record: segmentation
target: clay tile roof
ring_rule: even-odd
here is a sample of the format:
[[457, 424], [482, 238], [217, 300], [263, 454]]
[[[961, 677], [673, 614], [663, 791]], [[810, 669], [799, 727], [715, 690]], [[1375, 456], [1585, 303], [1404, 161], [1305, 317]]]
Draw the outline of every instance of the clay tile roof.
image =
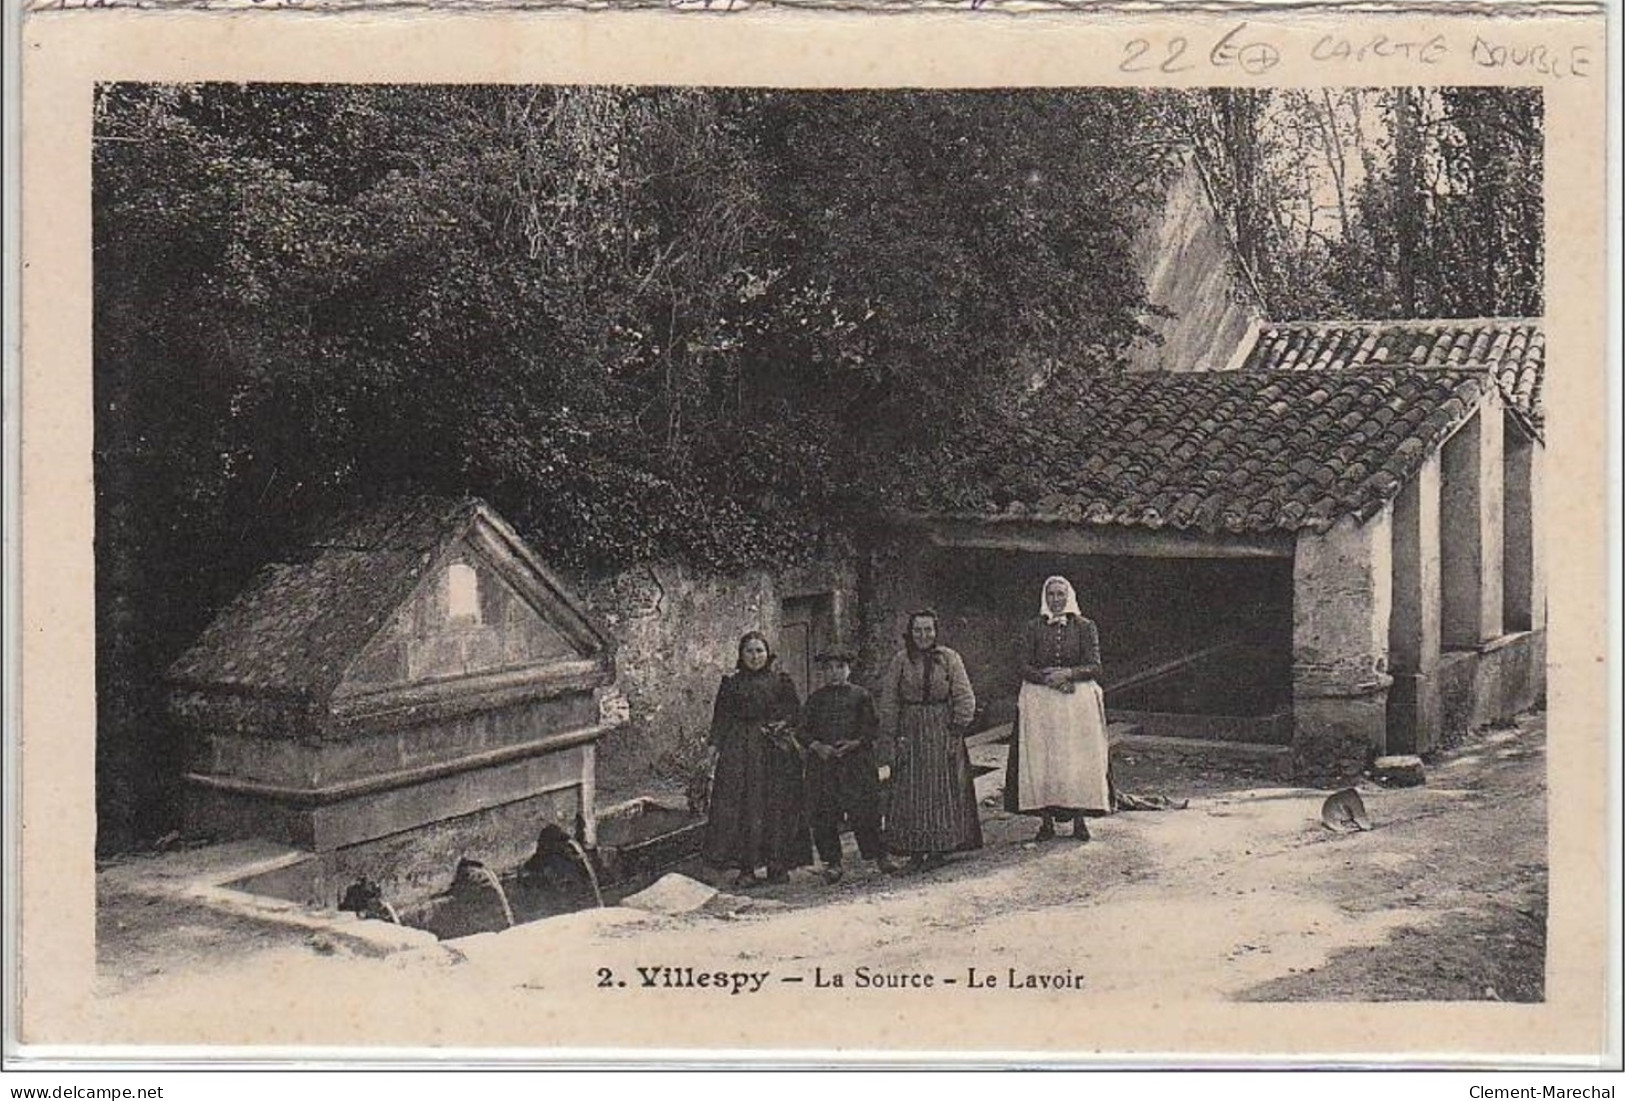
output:
[[[1007, 517], [1240, 534], [1321, 530], [1345, 515], [1371, 516], [1390, 500], [1473, 410], [1491, 385], [1483, 370], [1441, 367], [1435, 370], [1367, 366], [1330, 372], [1237, 371], [1200, 373], [1139, 373], [1095, 379], [1076, 390], [1070, 411], [1046, 407], [1046, 416], [1010, 425], [985, 424], [986, 439], [957, 439], [952, 447], [930, 459], [933, 477], [916, 470], [902, 480], [910, 496], [898, 502], [905, 512]], [[1000, 460], [991, 468], [975, 457], [996, 449]], [[979, 472], [991, 469], [1016, 476], [987, 477]], [[1345, 410], [1341, 416], [1326, 416], [1332, 406]]]
[[477, 500], [422, 496], [397, 500], [338, 519], [295, 561], [268, 565], [207, 627], [195, 644], [169, 668], [169, 680], [182, 686], [222, 688], [245, 693], [323, 701], [333, 691], [351, 662], [409, 596], [440, 548], [461, 535], [481, 505]]
[[1264, 324], [1242, 367], [1247, 371], [1328, 371], [1384, 365], [1423, 368], [1446, 367], [1486, 371], [1495, 379], [1507, 401], [1538, 430], [1543, 422], [1544, 333], [1540, 319], [1493, 318], [1456, 320], [1320, 322], [1298, 321]]

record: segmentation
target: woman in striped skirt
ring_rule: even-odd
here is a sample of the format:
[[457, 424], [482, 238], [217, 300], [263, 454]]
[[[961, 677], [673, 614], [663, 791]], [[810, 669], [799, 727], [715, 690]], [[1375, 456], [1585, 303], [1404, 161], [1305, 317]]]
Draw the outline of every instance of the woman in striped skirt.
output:
[[927, 870], [940, 866], [949, 852], [981, 848], [982, 836], [970, 763], [964, 740], [976, 711], [975, 697], [960, 654], [937, 643], [938, 616], [928, 609], [910, 614], [904, 649], [894, 657], [879, 685], [881, 736], [892, 743], [892, 794], [886, 826], [887, 845], [892, 851], [910, 855], [909, 870]]

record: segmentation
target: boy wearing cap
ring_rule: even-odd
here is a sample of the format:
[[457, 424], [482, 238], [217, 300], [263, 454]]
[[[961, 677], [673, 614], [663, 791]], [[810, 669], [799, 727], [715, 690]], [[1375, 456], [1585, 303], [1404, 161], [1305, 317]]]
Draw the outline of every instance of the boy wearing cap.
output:
[[843, 817], [850, 822], [862, 858], [874, 861], [883, 872], [892, 870], [881, 841], [879, 788], [875, 751], [879, 723], [871, 693], [849, 682], [854, 656], [848, 649], [836, 647], [817, 655], [826, 672], [826, 685], [809, 695], [803, 709], [803, 726], [808, 752], [806, 774], [813, 840], [822, 863], [826, 882], [837, 883], [843, 875], [840, 830]]

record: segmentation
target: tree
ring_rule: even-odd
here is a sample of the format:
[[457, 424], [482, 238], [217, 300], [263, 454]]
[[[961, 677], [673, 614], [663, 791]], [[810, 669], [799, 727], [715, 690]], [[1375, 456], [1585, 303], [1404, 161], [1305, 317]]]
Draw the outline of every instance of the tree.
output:
[[1534, 315], [1542, 311], [1541, 100], [1537, 88], [1425, 89], [1401, 87], [1372, 90], [1170, 92], [1169, 113], [1207, 168], [1223, 213], [1275, 317], [1437, 317]]
[[754, 376], [764, 390], [803, 404], [833, 392], [878, 466], [884, 453], [961, 428], [963, 418], [1022, 391], [1036, 361], [1067, 371], [1113, 370], [1123, 349], [1146, 334], [1147, 302], [1128, 249], [1148, 209], [1161, 202], [1172, 158], [1145, 97], [1133, 94], [1045, 90], [1025, 93], [772, 93], [755, 102], [751, 128], [768, 165], [764, 190], [775, 228], [770, 247], [775, 278], [756, 306], [767, 337]]

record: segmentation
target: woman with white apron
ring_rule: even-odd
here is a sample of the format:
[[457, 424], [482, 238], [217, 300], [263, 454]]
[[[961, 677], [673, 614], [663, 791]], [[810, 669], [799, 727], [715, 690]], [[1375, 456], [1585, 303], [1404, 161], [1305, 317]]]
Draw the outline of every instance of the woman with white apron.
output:
[[1072, 821], [1072, 836], [1082, 842], [1091, 838], [1085, 818], [1110, 814], [1112, 804], [1108, 773], [1108, 747], [1103, 694], [1098, 682], [1101, 668], [1097, 625], [1082, 616], [1073, 587], [1064, 577], [1052, 576], [1044, 583], [1039, 616], [1024, 629], [1018, 663], [1023, 679], [1018, 700], [1018, 721], [1006, 768], [1005, 807], [1011, 812], [1039, 816], [1041, 822], [1035, 841], [1053, 840], [1056, 820]]

